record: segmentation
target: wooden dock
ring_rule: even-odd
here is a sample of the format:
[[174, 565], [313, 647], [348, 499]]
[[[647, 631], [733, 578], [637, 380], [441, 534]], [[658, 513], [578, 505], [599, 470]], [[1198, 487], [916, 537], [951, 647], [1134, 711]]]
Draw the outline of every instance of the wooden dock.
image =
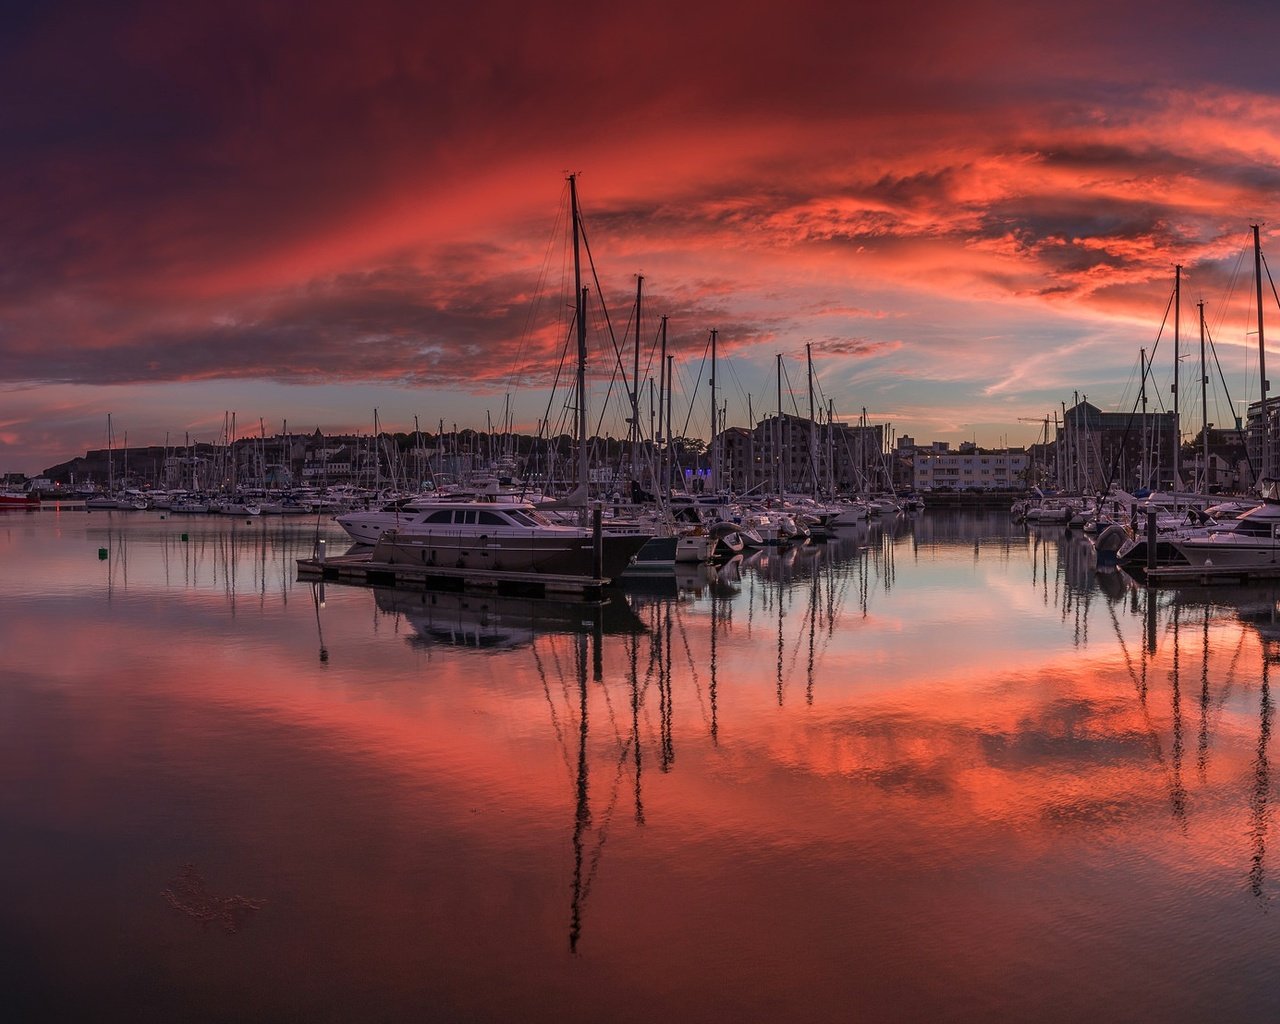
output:
[[610, 579], [581, 576], [384, 563], [372, 561], [372, 550], [353, 554], [297, 559], [299, 576], [329, 581], [375, 586], [410, 588], [451, 592], [476, 591], [514, 597], [547, 597], [600, 600]]
[[1248, 584], [1280, 580], [1280, 561], [1262, 566], [1244, 567], [1218, 566], [1160, 566], [1144, 571], [1145, 581], [1150, 586], [1176, 586], [1191, 585], [1200, 586]]

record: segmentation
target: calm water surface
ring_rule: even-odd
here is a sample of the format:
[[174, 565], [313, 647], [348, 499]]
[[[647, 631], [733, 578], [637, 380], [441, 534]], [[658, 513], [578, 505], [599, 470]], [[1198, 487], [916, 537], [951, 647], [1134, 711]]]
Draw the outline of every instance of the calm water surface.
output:
[[332, 523], [49, 511], [0, 516], [0, 988], [13, 1019], [169, 1021], [1079, 1021], [1274, 1021], [1280, 1014], [1280, 942], [1269, 667], [1280, 654], [1280, 617], [1272, 589], [1145, 593], [1120, 576], [1095, 573], [1088, 543], [1056, 529], [1033, 532], [998, 515], [932, 513], [852, 531], [826, 544], [683, 573], [672, 586], [623, 591], [602, 608], [315, 585], [295, 578], [318, 530], [338, 547]]

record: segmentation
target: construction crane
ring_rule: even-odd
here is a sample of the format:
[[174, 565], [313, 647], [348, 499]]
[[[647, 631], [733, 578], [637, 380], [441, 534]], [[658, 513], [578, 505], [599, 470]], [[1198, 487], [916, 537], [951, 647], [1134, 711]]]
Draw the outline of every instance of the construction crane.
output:
[[1047, 415], [1039, 418], [1021, 417], [1017, 417], [1017, 422], [1034, 423], [1043, 426], [1044, 430], [1045, 443], [1048, 443], [1048, 428], [1049, 418]]

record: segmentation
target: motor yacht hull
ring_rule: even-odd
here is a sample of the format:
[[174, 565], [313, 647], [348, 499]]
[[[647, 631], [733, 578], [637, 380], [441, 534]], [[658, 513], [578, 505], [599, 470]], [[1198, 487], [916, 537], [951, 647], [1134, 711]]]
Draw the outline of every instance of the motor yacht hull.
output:
[[[420, 531], [387, 530], [378, 538], [371, 555], [372, 561], [389, 564], [407, 564], [468, 570], [483, 570], [595, 577], [593, 537], [589, 531], [569, 533], [543, 534], [532, 531], [523, 535], [462, 535], [444, 530]], [[605, 535], [601, 537], [601, 577], [610, 579], [619, 576], [650, 538], [646, 535]]]

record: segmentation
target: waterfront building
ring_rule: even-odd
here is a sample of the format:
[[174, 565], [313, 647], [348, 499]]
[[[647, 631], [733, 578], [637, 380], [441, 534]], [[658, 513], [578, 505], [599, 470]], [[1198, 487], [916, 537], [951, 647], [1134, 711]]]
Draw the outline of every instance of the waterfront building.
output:
[[753, 429], [731, 427], [720, 433], [717, 446], [721, 484], [738, 493], [832, 491], [846, 493], [878, 492], [889, 489], [887, 474], [888, 461], [883, 448], [884, 426], [879, 424], [851, 425], [843, 423], [817, 424], [807, 418], [786, 414], [761, 420]]
[[1267, 399], [1267, 429], [1268, 439], [1265, 466], [1262, 439], [1262, 405], [1260, 401], [1249, 404], [1246, 411], [1245, 433], [1247, 450], [1247, 466], [1245, 470], [1243, 483], [1247, 486], [1255, 480], [1265, 477], [1275, 479], [1280, 478], [1280, 400]]
[[1024, 449], [985, 449], [966, 441], [958, 450], [952, 450], [948, 442], [936, 441], [927, 448], [917, 448], [914, 457], [913, 488], [923, 492], [944, 489], [957, 491], [976, 490], [1024, 490], [1026, 486], [1029, 457]]
[[[1113, 482], [1130, 491], [1145, 487], [1157, 490], [1171, 488], [1174, 480], [1174, 455], [1180, 440], [1177, 416], [1172, 412], [1105, 412], [1085, 400], [1065, 410], [1062, 422], [1056, 425], [1050, 474], [1058, 487], [1081, 493], [1104, 491]], [[1185, 482], [1189, 482], [1187, 470], [1179, 470]]]

